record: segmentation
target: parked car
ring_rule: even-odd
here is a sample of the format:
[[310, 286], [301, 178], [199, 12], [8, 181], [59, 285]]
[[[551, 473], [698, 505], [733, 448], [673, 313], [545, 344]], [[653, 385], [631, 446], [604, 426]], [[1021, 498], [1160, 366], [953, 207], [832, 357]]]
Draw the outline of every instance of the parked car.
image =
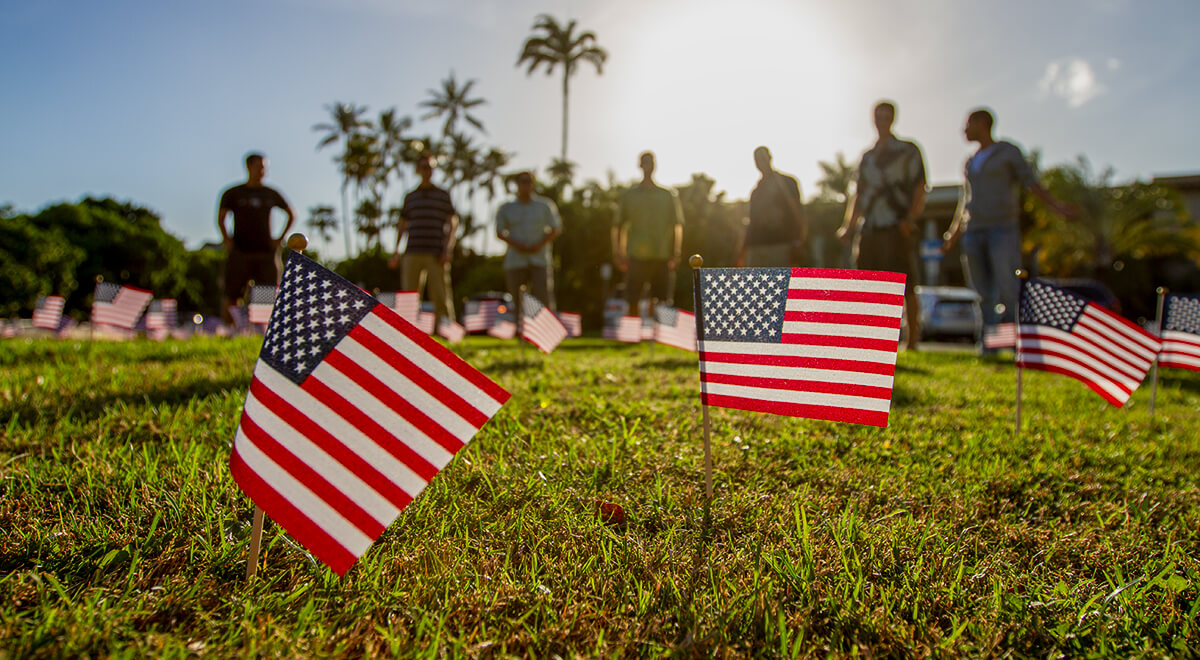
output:
[[980, 304], [981, 296], [972, 289], [965, 287], [937, 286], [916, 286], [915, 290], [919, 299], [921, 312], [921, 339], [959, 340], [977, 342], [982, 334], [983, 320]]

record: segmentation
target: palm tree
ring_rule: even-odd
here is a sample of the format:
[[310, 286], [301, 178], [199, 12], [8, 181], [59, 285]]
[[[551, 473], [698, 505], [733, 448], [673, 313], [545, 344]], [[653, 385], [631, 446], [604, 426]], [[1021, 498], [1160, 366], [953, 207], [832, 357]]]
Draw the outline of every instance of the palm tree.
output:
[[328, 243], [332, 238], [332, 233], [335, 232], [338, 226], [338, 220], [335, 210], [330, 206], [315, 206], [309, 208], [309, 217], [307, 221], [308, 227], [319, 235], [323, 243]]
[[526, 74], [530, 75], [540, 66], [544, 65], [548, 76], [558, 66], [562, 66], [562, 139], [560, 160], [567, 163], [568, 109], [568, 95], [569, 81], [580, 61], [594, 64], [598, 74], [602, 74], [602, 67], [608, 55], [604, 49], [596, 45], [596, 36], [591, 30], [575, 34], [577, 23], [573, 19], [563, 26], [554, 17], [543, 13], [537, 17], [532, 29], [536, 32], [526, 40], [516, 66], [528, 63]]
[[375, 132], [381, 158], [379, 169], [377, 173], [378, 184], [386, 189], [391, 172], [395, 172], [403, 178], [405, 174], [401, 166], [406, 145], [413, 139], [405, 134], [413, 126], [413, 121], [409, 116], [398, 117], [395, 108], [390, 108], [380, 113]]
[[[356, 203], [361, 199], [363, 191], [367, 188], [369, 183], [377, 181], [378, 173], [381, 167], [382, 155], [378, 148], [377, 142], [374, 136], [360, 133], [351, 136], [347, 143], [341, 164], [343, 175], [346, 181], [354, 183]], [[378, 188], [371, 191], [378, 197]]]
[[384, 211], [375, 196], [368, 196], [360, 202], [356, 210], [356, 230], [364, 236], [368, 247], [373, 245], [378, 247], [380, 242], [380, 235], [383, 228], [381, 221], [384, 215]]
[[561, 196], [564, 189], [571, 184], [574, 178], [577, 167], [576, 163], [562, 159], [555, 158], [551, 160], [551, 164], [546, 168], [551, 180], [551, 185], [556, 191], [556, 196]]
[[838, 151], [834, 162], [817, 161], [823, 175], [816, 184], [821, 196], [830, 198], [834, 201], [844, 204], [849, 200], [858, 175], [857, 167], [851, 163], [847, 162], [843, 153]]
[[[332, 122], [321, 123], [313, 126], [313, 130], [326, 134], [317, 144], [318, 150], [335, 143], [341, 141], [347, 149], [352, 137], [364, 130], [370, 130], [371, 122], [362, 118], [367, 111], [367, 107], [348, 103], [337, 102], [325, 106], [332, 118]], [[347, 258], [352, 251], [347, 194], [350, 178], [345, 176], [343, 167], [342, 202], [342, 215], [345, 232]], [[347, 154], [343, 154], [334, 158], [335, 163], [343, 163]]]
[[443, 128], [443, 136], [448, 137], [455, 132], [457, 121], [461, 118], [482, 132], [486, 132], [481, 120], [471, 114], [470, 110], [487, 102], [481, 98], [470, 98], [471, 88], [476, 81], [472, 78], [460, 87], [452, 70], [447, 79], [443, 79], [441, 90], [428, 90], [429, 98], [420, 102], [420, 106], [430, 110], [420, 118], [424, 120], [437, 117], [445, 117]]

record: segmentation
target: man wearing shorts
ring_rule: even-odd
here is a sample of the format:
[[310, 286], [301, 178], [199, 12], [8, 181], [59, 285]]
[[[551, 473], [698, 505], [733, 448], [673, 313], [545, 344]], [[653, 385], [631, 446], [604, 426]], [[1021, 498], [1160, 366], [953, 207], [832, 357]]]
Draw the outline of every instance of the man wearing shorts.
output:
[[916, 143], [899, 139], [891, 132], [897, 113], [894, 104], [884, 101], [874, 107], [874, 121], [878, 136], [876, 144], [864, 154], [860, 165], [854, 203], [837, 235], [846, 242], [856, 238], [853, 251], [855, 267], [859, 269], [896, 272], [906, 274], [905, 309], [908, 325], [907, 348], [915, 350], [920, 337], [919, 303], [915, 290], [918, 280], [916, 242], [918, 238], [916, 222], [924, 208], [926, 196], [926, 169], [920, 148]]
[[405, 196], [401, 212], [401, 223], [398, 229], [395, 252], [389, 262], [391, 269], [401, 265], [399, 247], [403, 237], [408, 236], [402, 264], [402, 285], [405, 290], [416, 291], [422, 295], [427, 284], [435, 315], [435, 328], [444, 319], [455, 322], [450, 275], [450, 268], [459, 218], [448, 192], [432, 183], [435, 161], [433, 154], [423, 154], [414, 165], [421, 182]]
[[[281, 269], [279, 249], [294, 220], [294, 213], [285, 199], [278, 191], [262, 184], [267, 168], [265, 157], [258, 153], [250, 153], [245, 160], [248, 177], [245, 183], [227, 189], [221, 195], [218, 211], [218, 226], [227, 254], [222, 286], [222, 318], [231, 325], [233, 320], [228, 309], [234, 302], [244, 297], [249, 283], [277, 285]], [[270, 228], [271, 210], [277, 207], [287, 213], [287, 221], [278, 239], [272, 236]], [[226, 218], [231, 212], [233, 216], [232, 234], [227, 227]]]
[[626, 286], [627, 315], [640, 315], [640, 303], [644, 287], [649, 287], [650, 315], [657, 303], [671, 304], [675, 270], [679, 265], [682, 242], [683, 216], [678, 194], [673, 190], [657, 185], [652, 178], [656, 163], [653, 152], [644, 152], [639, 158], [643, 176], [642, 181], [624, 193], [620, 200], [617, 219], [612, 233], [614, 259], [618, 268], [627, 273]]

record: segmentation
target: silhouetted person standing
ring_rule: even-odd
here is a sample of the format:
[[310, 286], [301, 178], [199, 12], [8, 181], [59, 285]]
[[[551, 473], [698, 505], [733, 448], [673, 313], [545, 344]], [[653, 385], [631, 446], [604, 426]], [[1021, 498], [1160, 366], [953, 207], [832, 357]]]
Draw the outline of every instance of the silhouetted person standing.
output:
[[800, 186], [796, 178], [773, 169], [771, 155], [767, 147], [759, 146], [754, 151], [754, 163], [762, 176], [751, 193], [749, 203], [749, 219], [737, 261], [739, 265], [754, 267], [785, 267], [800, 264], [807, 232], [807, 223], [801, 200]]
[[532, 172], [526, 171], [515, 175], [517, 190], [516, 200], [504, 204], [498, 209], [496, 217], [496, 232], [499, 239], [508, 245], [504, 263], [507, 286], [513, 298], [517, 320], [522, 319], [520, 288], [526, 286], [530, 294], [552, 310], [556, 309], [554, 301], [552, 253], [551, 244], [561, 233], [561, 221], [553, 201], [533, 194], [534, 180]]
[[[294, 213], [284, 197], [276, 190], [262, 184], [268, 168], [263, 154], [251, 153], [244, 158], [248, 176], [246, 182], [225, 190], [220, 197], [217, 222], [227, 254], [222, 283], [222, 318], [228, 324], [234, 323], [228, 308], [237, 300], [243, 297], [249, 282], [277, 285], [281, 269], [280, 247], [294, 220]], [[271, 235], [270, 220], [272, 208], [280, 208], [287, 214], [287, 221], [278, 239]], [[227, 227], [226, 218], [231, 212], [233, 216], [232, 234]]]
[[617, 219], [612, 233], [614, 258], [619, 269], [627, 272], [626, 297], [629, 315], [640, 315], [640, 302], [643, 288], [649, 286], [652, 314], [655, 303], [671, 303], [675, 271], [679, 264], [682, 242], [683, 215], [677, 192], [654, 183], [653, 174], [656, 165], [654, 153], [648, 151], [641, 154], [639, 161], [643, 174], [642, 181], [625, 192], [620, 199]]
[[434, 308], [435, 328], [442, 318], [454, 322], [455, 318], [451, 295], [450, 266], [458, 223], [458, 218], [449, 193], [433, 184], [434, 157], [424, 153], [414, 166], [421, 180], [418, 186], [406, 195], [401, 210], [401, 223], [398, 229], [395, 251], [388, 264], [394, 269], [401, 261], [399, 249], [402, 238], [407, 234], [408, 240], [402, 262], [402, 285], [405, 290], [417, 291], [422, 296], [427, 284]]
[[969, 114], [964, 131], [966, 140], [979, 143], [979, 149], [968, 160], [965, 167], [965, 190], [951, 227], [944, 237], [943, 253], [947, 251], [962, 237], [962, 258], [969, 285], [981, 295], [984, 323], [989, 329], [1000, 322], [1014, 322], [1020, 283], [1014, 272], [1020, 267], [1021, 238], [1019, 224], [1022, 188], [1026, 188], [1058, 213], [1068, 216], [1074, 215], [1074, 210], [1056, 199], [1038, 183], [1035, 173], [1017, 146], [1007, 141], [995, 141], [992, 136], [994, 118], [988, 110], [978, 108]]
[[915, 288], [918, 282], [917, 242], [918, 236], [916, 222], [924, 208], [926, 197], [926, 169], [920, 148], [915, 142], [898, 139], [892, 132], [896, 111], [894, 104], [884, 101], [875, 106], [873, 112], [878, 138], [874, 146], [864, 154], [860, 163], [854, 202], [837, 234], [845, 242], [854, 241], [853, 258], [857, 269], [897, 272], [906, 274], [905, 303], [908, 329], [907, 348], [916, 349], [920, 336], [920, 310]]

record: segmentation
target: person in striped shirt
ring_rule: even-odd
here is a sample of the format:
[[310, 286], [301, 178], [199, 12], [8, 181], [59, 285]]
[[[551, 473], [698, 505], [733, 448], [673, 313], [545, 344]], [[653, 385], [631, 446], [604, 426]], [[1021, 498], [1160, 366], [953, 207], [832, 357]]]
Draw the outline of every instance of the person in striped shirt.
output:
[[416, 164], [416, 171], [421, 180], [420, 184], [405, 196], [401, 212], [401, 223], [397, 233], [396, 249], [388, 264], [393, 269], [401, 264], [400, 244], [403, 237], [407, 235], [408, 239], [402, 262], [402, 285], [405, 290], [417, 291], [420, 296], [428, 283], [429, 297], [434, 306], [435, 324], [441, 317], [455, 322], [450, 275], [450, 266], [459, 219], [448, 192], [431, 183], [435, 161], [432, 154], [423, 154]]

